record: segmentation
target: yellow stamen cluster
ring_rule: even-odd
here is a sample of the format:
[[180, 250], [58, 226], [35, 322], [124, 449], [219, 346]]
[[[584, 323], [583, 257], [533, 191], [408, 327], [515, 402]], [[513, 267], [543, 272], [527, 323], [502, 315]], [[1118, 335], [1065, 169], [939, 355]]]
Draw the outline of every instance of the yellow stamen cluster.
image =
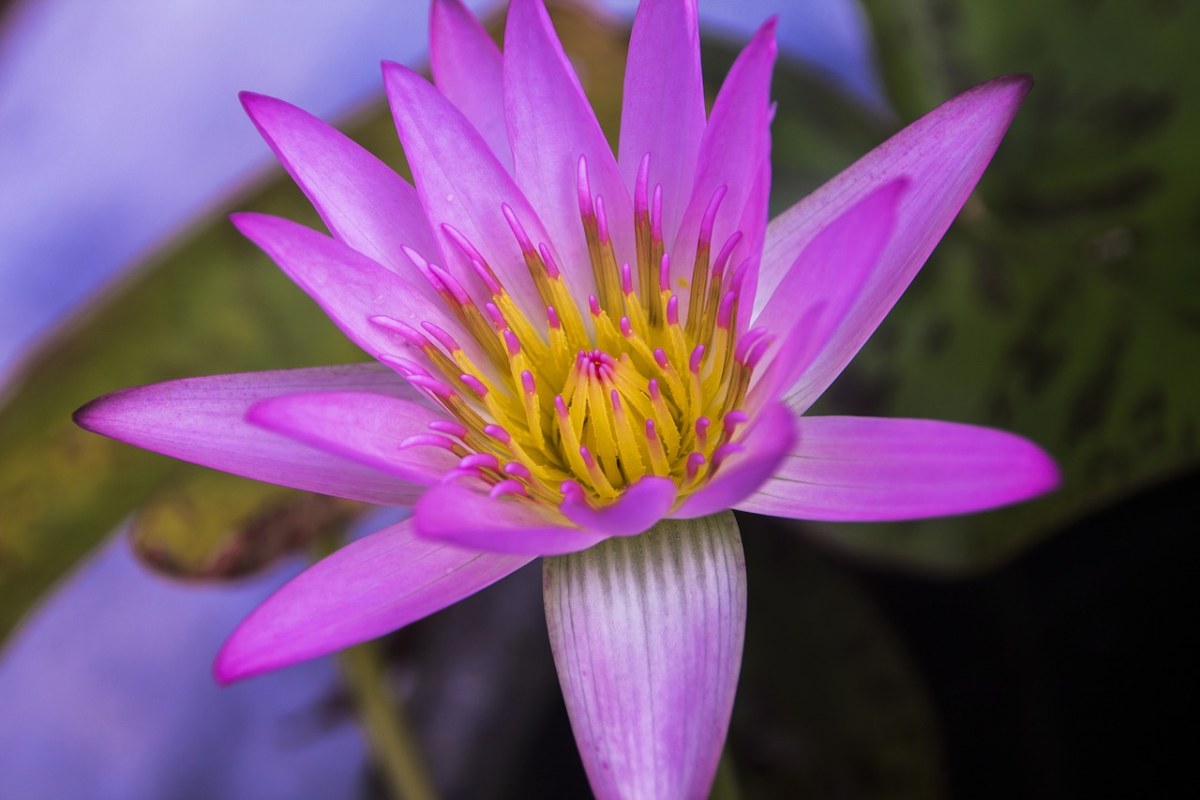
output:
[[645, 475], [670, 477], [679, 485], [680, 498], [704, 482], [733, 449], [752, 369], [767, 341], [756, 331], [742, 337], [739, 348], [737, 318], [742, 274], [727, 267], [741, 234], [734, 234], [711, 264], [710, 229], [723, 192], [716, 193], [702, 227], [692, 274], [686, 323], [680, 321], [679, 299], [669, 287], [669, 255], [664, 250], [661, 231], [661, 191], [657, 189], [652, 207], [645, 192], [647, 160], [643, 160], [635, 204], [636, 269], [618, 263], [608, 232], [602, 201], [586, 191], [586, 165], [581, 161], [581, 216], [596, 289], [584, 311], [576, 305], [546, 245], [533, 246], [510, 207], [501, 208], [522, 249], [526, 265], [546, 310], [545, 326], [535, 325], [516, 303], [480, 254], [452, 227], [442, 229], [462, 251], [492, 295], [481, 307], [448, 272], [409, 253], [477, 344], [478, 364], [450, 334], [427, 322], [421, 331], [391, 318], [375, 317], [374, 322], [400, 335], [424, 354], [425, 363], [393, 358], [394, 365], [458, 421], [434, 423], [432, 433], [413, 437], [403, 446], [440, 446], [460, 456], [459, 474], [483, 478], [494, 496], [513, 495], [557, 506], [577, 486], [593, 506], [604, 506]]

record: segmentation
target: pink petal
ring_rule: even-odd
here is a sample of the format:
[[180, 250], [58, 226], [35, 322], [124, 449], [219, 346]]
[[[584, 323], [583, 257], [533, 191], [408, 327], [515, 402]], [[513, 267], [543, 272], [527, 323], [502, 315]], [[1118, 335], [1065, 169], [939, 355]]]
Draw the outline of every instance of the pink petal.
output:
[[402, 338], [369, 321], [372, 316], [386, 315], [420, 329], [422, 321], [429, 321], [452, 333], [479, 365], [487, 365], [486, 356], [441, 302], [433, 302], [416, 289], [412, 283], [337, 241], [289, 220], [257, 213], [239, 213], [230, 217], [237, 228], [271, 257], [288, 276], [311, 296], [347, 336], [372, 356], [414, 354], [419, 360], [424, 356]]
[[[440, 262], [440, 252], [414, 188], [384, 163], [338, 131], [299, 108], [270, 97], [245, 92], [240, 95], [246, 111], [283, 166], [313, 204], [331, 233], [350, 247], [403, 275], [417, 276], [412, 263], [401, 251], [404, 244]], [[432, 287], [418, 277], [413, 279], [415, 286], [433, 300], [439, 299]]]
[[590, 531], [612, 536], [628, 536], [642, 533], [650, 528], [668, 513], [676, 498], [677, 488], [675, 481], [668, 478], [647, 476], [626, 489], [615, 502], [601, 509], [594, 509], [581, 499], [569, 498], [561, 504], [560, 509], [564, 516], [580, 527]]
[[414, 535], [410, 519], [348, 544], [287, 583], [240, 624], [219, 653], [213, 669], [218, 681], [227, 683], [322, 655], [386, 634], [468, 597], [528, 563], [529, 557], [492, 555], [427, 541]]
[[596, 292], [581, 222], [578, 195], [578, 163], [581, 155], [586, 157], [592, 194], [603, 196], [618, 264], [634, 261], [631, 200], [611, 150], [540, 0], [511, 0], [505, 33], [504, 76], [506, 115], [517, 180], [545, 224], [565, 279], [581, 309], [586, 307], [587, 295]]
[[[847, 324], [846, 317], [860, 297], [863, 287], [875, 270], [895, 228], [898, 207], [908, 187], [907, 179], [898, 178], [879, 186], [845, 210], [806, 245], [753, 324], [774, 332], [779, 336], [778, 349], [752, 390], [752, 403], [774, 400], [781, 392], [785, 393], [804, 377], [805, 372]], [[793, 390], [803, 393], [806, 382]]]
[[291, 393], [354, 390], [417, 401], [419, 395], [393, 372], [373, 363], [341, 366], [190, 378], [122, 390], [97, 399], [77, 411], [74, 418], [81, 427], [146, 449], [241, 476], [300, 489], [383, 505], [411, 506], [423, 489], [392, 476], [248, 424], [244, 418], [249, 407], [266, 399]]
[[472, 13], [458, 0], [434, 0], [431, 11], [431, 68], [437, 88], [455, 105], [482, 136], [500, 162], [511, 172], [512, 154], [508, 142], [504, 115], [502, 62], [500, 50]]
[[685, 205], [690, 197], [706, 116], [700, 60], [698, 21], [694, 0], [645, 0], [638, 7], [631, 34], [625, 78], [619, 150], [619, 161], [628, 191], [633, 194], [640, 161], [647, 152], [651, 154], [650, 186], [660, 183], [663, 188], [664, 241], [674, 241]]
[[843, 369], [895, 303], [951, 223], [990, 160], [1032, 82], [1025, 76], [1008, 76], [995, 79], [954, 98], [897, 134], [773, 221], [768, 230], [760, 277], [758, 309], [764, 306], [784, 278], [797, 253], [833, 219], [881, 183], [906, 175], [912, 179], [912, 189], [903, 198], [893, 239], [835, 337], [805, 377], [805, 388], [790, 401], [795, 409], [805, 411]]
[[[769, 142], [769, 95], [771, 75], [777, 50], [774, 38], [775, 21], [771, 20], [762, 26], [736, 60], [720, 89], [701, 143], [694, 188], [684, 214], [672, 254], [672, 275], [690, 282], [701, 221], [715, 193], [723, 186], [726, 190], [713, 230], [712, 243], [714, 255], [737, 229], [748, 201], [755, 197], [756, 182], [761, 184], [764, 160]], [[732, 253], [731, 268], [736, 268], [747, 258], [757, 263], [758, 253], [751, 251], [755, 231], [742, 231], [747, 235]], [[681, 303], [687, 300], [686, 291], [681, 298]]]
[[1003, 431], [955, 423], [925, 420], [840, 417], [814, 417], [798, 419], [798, 443], [779, 471], [754, 494], [736, 506], [741, 510], [793, 518], [838, 521], [876, 521], [909, 519], [967, 513], [1023, 501], [1054, 488], [1060, 480], [1057, 468], [1044, 451], [1025, 439]]
[[417, 73], [399, 64], [384, 62], [383, 73], [389, 103], [421, 200], [432, 226], [441, 233], [449, 269], [459, 282], [480, 292], [476, 297], [486, 297], [470, 263], [440, 227], [446, 223], [462, 234], [485, 259], [517, 302], [535, 319], [545, 312], [522, 256], [521, 249], [504, 216], [501, 205], [508, 204], [534, 242], [550, 242], [539, 219], [503, 165], [497, 159], [482, 136], [454, 105]]
[[429, 423], [443, 418], [443, 414], [411, 401], [365, 392], [323, 392], [285, 395], [258, 402], [248, 411], [247, 420], [251, 423], [312, 446], [416, 483], [429, 484], [457, 465], [458, 457], [446, 449], [427, 446], [402, 448], [401, 444], [411, 436], [430, 433]]
[[750, 428], [738, 442], [745, 449], [730, 456], [720, 467], [713, 478], [699, 490], [691, 494], [671, 516], [675, 518], [692, 518], [706, 516], [735, 506], [756, 490], [775, 473], [795, 443], [795, 419], [790, 409], [780, 404], [772, 404], [762, 411], [753, 421]]
[[414, 511], [416, 530], [423, 537], [451, 542], [469, 548], [491, 552], [533, 555], [556, 555], [588, 548], [608, 537], [603, 534], [584, 530], [555, 521], [545, 512], [529, 503], [510, 497], [493, 498], [455, 483], [447, 483], [432, 488], [422, 496]]
[[550, 641], [577, 744], [597, 798], [707, 798], [728, 727], [741, 660], [746, 610], [745, 567], [734, 515], [727, 513], [696, 520], [665, 521], [646, 535], [610, 539], [590, 550], [544, 561], [544, 592]]

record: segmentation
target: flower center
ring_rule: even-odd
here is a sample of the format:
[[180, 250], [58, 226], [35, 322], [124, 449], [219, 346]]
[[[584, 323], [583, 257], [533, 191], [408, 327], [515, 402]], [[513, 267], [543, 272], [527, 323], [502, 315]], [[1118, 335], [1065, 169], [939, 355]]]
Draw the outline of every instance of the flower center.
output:
[[645, 475], [675, 479], [681, 498], [715, 474], [724, 458], [738, 449], [738, 430], [749, 417], [741, 410], [754, 368], [770, 341], [763, 331], [752, 330], [739, 335], [737, 321], [748, 257], [735, 270], [728, 268], [742, 237], [735, 232], [712, 260], [711, 229], [725, 190], [716, 191], [700, 227], [685, 320], [681, 320], [681, 297], [670, 289], [670, 257], [663, 245], [661, 189], [656, 187], [652, 203], [647, 190], [648, 155], [639, 169], [634, 215], [637, 267], [617, 264], [602, 200], [591, 196], [584, 159], [580, 159], [580, 212], [597, 293], [589, 296], [586, 313], [575, 304], [546, 243], [533, 244], [510, 207], [501, 209], [516, 238], [547, 314], [545, 326], [534, 325], [504, 288], [482, 256], [459, 232], [444, 224], [443, 231], [461, 249], [492, 296], [481, 307], [449, 272], [407, 252], [472, 337], [466, 348], [438, 326], [422, 322], [423, 331], [385, 316], [371, 321], [398, 334], [423, 354], [423, 361], [384, 358], [458, 420], [433, 423], [434, 433], [412, 437], [401, 446], [440, 446], [461, 456], [457, 474], [483, 479], [493, 496], [512, 495], [558, 506], [567, 493], [581, 493], [596, 507], [609, 503]]

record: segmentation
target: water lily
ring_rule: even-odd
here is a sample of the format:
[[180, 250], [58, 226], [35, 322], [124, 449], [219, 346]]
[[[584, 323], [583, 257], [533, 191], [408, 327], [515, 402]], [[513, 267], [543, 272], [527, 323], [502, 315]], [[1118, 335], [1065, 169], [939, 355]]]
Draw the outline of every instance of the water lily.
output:
[[91, 430], [173, 456], [260, 480], [380, 504], [414, 507], [412, 518], [344, 547], [287, 584], [239, 626], [216, 659], [217, 678], [231, 681], [317, 656], [394, 630], [472, 594], [542, 556], [548, 631], [575, 734], [593, 788], [599, 797], [703, 797], [712, 781], [729, 720], [739, 670], [745, 619], [745, 569], [733, 508], [803, 520], [891, 520], [969, 512], [1026, 499], [1056, 484], [1056, 467], [1036, 445], [1004, 432], [944, 421], [804, 416], [884, 317], [950, 224], [989, 161], [1030, 84], [1024, 77], [1002, 77], [958, 96], [904, 130], [768, 224], [773, 22], [766, 23], [743, 50], [706, 114], [694, 0], [645, 0], [637, 11], [630, 43], [618, 153], [606, 141], [540, 0], [511, 0], [502, 53], [458, 0], [434, 0], [432, 26], [433, 85], [403, 65], [383, 64], [386, 89], [414, 185], [323, 122], [280, 100], [244, 94], [246, 111], [333, 235], [260, 213], [234, 215], [234, 224], [276, 261], [376, 363], [188, 379], [115, 392], [79, 410], [78, 423]]

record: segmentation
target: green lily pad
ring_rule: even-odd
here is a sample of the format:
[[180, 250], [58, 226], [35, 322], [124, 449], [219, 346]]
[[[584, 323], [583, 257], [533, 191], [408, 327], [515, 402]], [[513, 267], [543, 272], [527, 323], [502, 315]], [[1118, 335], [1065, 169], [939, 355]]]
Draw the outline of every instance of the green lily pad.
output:
[[1013, 557], [1078, 516], [1195, 466], [1200, 455], [1200, 378], [1193, 366], [1200, 351], [1200, 229], [1196, 212], [1200, 205], [1200, 74], [1193, 68], [1192, 31], [1200, 29], [1200, 7], [1189, 3], [1051, 2], [868, 2], [895, 101], [909, 118], [931, 106], [929, 86], [947, 96], [1002, 72], [1030, 71], [1038, 82], [971, 203], [907, 295], [816, 411], [934, 417], [1004, 427], [1044, 444], [1063, 468], [1064, 487], [1047, 499], [979, 516], [890, 525], [806, 526], [851, 551], [946, 572], [980, 569]]

